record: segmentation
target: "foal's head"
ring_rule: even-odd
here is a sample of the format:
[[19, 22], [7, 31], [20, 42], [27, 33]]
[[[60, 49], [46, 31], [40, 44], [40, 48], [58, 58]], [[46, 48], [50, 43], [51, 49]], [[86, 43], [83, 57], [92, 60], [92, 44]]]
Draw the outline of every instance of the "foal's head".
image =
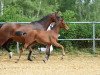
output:
[[57, 25], [61, 26], [59, 27], [67, 30], [70, 28], [68, 26], [62, 18], [58, 23]]

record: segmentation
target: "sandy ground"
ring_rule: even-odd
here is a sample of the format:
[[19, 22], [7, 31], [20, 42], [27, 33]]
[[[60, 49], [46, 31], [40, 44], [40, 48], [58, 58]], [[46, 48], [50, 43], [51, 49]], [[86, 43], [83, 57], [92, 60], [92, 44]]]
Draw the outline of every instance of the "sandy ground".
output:
[[0, 75], [100, 75], [100, 56], [95, 57], [90, 55], [91, 56], [84, 56], [82, 55], [78, 56], [66, 55], [64, 59], [65, 60], [60, 60], [60, 55], [53, 55], [51, 56], [49, 61], [47, 63], [43, 63], [42, 58], [43, 60], [43, 56], [42, 55], [36, 56], [36, 60], [35, 58], [34, 61], [31, 62], [26, 60], [26, 57], [28, 56], [24, 55], [23, 55], [20, 61], [18, 62], [20, 63], [15, 63], [15, 62], [18, 57], [19, 56], [12, 56], [14, 57], [10, 60], [9, 60], [7, 55], [3, 55], [1, 56], [0, 57]]

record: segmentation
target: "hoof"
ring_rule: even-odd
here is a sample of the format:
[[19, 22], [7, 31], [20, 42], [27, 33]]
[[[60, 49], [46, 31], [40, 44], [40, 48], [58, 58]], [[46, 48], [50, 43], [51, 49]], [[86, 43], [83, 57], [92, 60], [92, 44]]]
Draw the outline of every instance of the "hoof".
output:
[[18, 63], [19, 61], [19, 59], [16, 59], [18, 60], [14, 63]]
[[61, 60], [63, 60], [63, 57], [61, 57]]
[[28, 58], [29, 61], [33, 61], [33, 60]]
[[35, 59], [36, 59], [36, 57], [32, 57]]
[[65, 53], [61, 54], [64, 56], [65, 56]]
[[43, 60], [44, 63], [47, 63], [45, 62], [47, 61]]
[[18, 63], [18, 61], [14, 62], [17, 63]]
[[9, 54], [9, 59], [11, 59], [13, 54], [11, 51]]
[[11, 59], [12, 58], [9, 54], [9, 59]]
[[63, 60], [65, 55], [62, 55], [61, 58], [61, 60]]

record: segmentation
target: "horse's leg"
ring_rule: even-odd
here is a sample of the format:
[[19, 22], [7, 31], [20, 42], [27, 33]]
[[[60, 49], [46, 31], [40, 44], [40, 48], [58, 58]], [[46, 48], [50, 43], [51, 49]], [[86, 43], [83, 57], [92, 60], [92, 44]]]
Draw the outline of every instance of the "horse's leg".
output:
[[65, 55], [64, 47], [60, 44], [55, 41], [55, 42], [52, 43], [57, 47], [63, 48], [62, 49], [62, 55], [61, 59], [63, 59], [63, 55], [64, 57]]
[[[32, 51], [32, 49], [33, 51], [32, 46], [35, 45], [35, 42], [31, 44], [28, 48], [29, 48], [29, 52], [27, 60], [28, 59], [30, 61], [32, 61], [31, 57]], [[35, 57], [34, 56], [34, 58], [35, 58]]]
[[9, 48], [10, 44], [9, 46], [9, 42], [7, 42], [3, 44], [2, 47], [9, 52], [9, 58], [11, 59], [13, 54], [11, 50]]
[[52, 45], [47, 45], [46, 50], [46, 55], [44, 60], [42, 61], [46, 62], [49, 58], [50, 54], [50, 46]]
[[21, 48], [20, 50], [19, 59], [14, 63], [18, 63], [24, 50], [24, 48]]
[[31, 57], [32, 51], [32, 46], [29, 46], [29, 51], [28, 58], [26, 58], [30, 61], [32, 61]]

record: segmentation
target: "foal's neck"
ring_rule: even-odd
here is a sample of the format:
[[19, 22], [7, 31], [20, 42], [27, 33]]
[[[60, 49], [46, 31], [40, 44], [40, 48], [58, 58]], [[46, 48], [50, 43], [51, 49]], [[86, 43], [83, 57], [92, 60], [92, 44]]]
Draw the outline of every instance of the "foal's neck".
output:
[[57, 25], [53, 28], [55, 29], [52, 29], [54, 32], [58, 34], [60, 30], [61, 29], [59, 25]]

